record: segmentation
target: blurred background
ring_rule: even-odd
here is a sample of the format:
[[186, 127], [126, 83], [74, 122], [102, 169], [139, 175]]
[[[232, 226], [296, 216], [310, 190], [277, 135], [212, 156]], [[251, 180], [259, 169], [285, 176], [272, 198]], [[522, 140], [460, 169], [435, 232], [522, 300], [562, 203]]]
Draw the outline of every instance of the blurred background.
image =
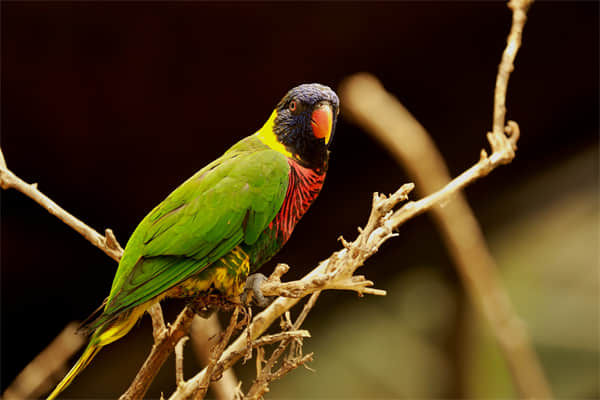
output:
[[[144, 215], [180, 183], [240, 139], [259, 129], [285, 91], [302, 82], [319, 82], [335, 88], [349, 73], [371, 71], [428, 129], [455, 176], [476, 162], [491, 124], [495, 76], [512, 17], [503, 2], [291, 3], [125, 3], [1, 2], [1, 146], [10, 169], [98, 231], [112, 227], [122, 246]], [[539, 2], [532, 6], [507, 94], [508, 118], [518, 121], [522, 132], [516, 159], [467, 189], [466, 195], [478, 218], [515, 307], [527, 325], [556, 398], [599, 398], [598, 119], [598, 2]], [[272, 384], [268, 398], [514, 398], [515, 394], [507, 367], [485, 323], [473, 309], [432, 221], [424, 215], [409, 222], [360, 270], [389, 296], [357, 298], [352, 292], [324, 292], [305, 324], [314, 337], [305, 341], [304, 352], [315, 351], [314, 373], [302, 368]], [[16, 191], [1, 191], [1, 391], [71, 321], [85, 319], [107, 296], [117, 264], [35, 203]], [[337, 237], [355, 238], [356, 227], [366, 223], [373, 191], [392, 192], [409, 179], [403, 170], [376, 141], [341, 115], [334, 141], [328, 179], [321, 195], [284, 249], [262, 271], [268, 274], [277, 261], [293, 266], [286, 279], [299, 278], [340, 246]], [[65, 393], [63, 398], [115, 398], [127, 388], [150, 348], [153, 336], [147, 316], [129, 336], [104, 349]], [[148, 394], [151, 398], [174, 390], [174, 363], [168, 360]], [[237, 366], [236, 372], [247, 388], [255, 374], [254, 362]], [[185, 360], [186, 378], [201, 368], [189, 348]], [[166, 317], [173, 318], [181, 304], [166, 303]]]

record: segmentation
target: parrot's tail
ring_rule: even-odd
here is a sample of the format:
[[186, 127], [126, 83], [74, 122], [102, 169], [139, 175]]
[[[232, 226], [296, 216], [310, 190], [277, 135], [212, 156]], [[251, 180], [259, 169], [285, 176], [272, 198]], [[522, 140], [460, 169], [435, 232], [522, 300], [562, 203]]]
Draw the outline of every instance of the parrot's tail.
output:
[[136, 322], [143, 314], [148, 306], [144, 304], [124, 313], [106, 325], [99, 327], [90, 339], [90, 342], [77, 362], [47, 398], [47, 400], [53, 400], [65, 389], [69, 386], [69, 385], [82, 370], [88, 366], [88, 365], [101, 348], [119, 339], [125, 335], [132, 329]]
[[91, 361], [94, 357], [99, 351], [103, 347], [98, 345], [94, 345], [90, 343], [80, 358], [58, 385], [55, 388], [50, 394], [46, 400], [52, 400], [56, 398], [74, 379]]

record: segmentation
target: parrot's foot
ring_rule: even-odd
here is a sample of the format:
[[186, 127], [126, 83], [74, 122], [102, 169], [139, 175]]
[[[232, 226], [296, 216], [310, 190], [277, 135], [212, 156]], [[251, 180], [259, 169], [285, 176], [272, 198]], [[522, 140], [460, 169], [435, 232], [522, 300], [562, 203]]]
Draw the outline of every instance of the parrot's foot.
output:
[[262, 283], [268, 279], [266, 276], [260, 273], [256, 273], [248, 276], [244, 290], [240, 297], [242, 304], [247, 304], [253, 301], [258, 307], [264, 308], [271, 304], [274, 300], [275, 296], [266, 297], [262, 294], [261, 287]]

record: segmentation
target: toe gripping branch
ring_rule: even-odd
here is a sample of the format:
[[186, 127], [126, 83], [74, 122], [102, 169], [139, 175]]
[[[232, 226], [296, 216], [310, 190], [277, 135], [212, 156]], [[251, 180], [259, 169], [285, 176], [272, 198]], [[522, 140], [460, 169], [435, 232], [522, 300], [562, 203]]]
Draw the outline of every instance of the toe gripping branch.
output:
[[275, 298], [275, 296], [264, 296], [261, 289], [261, 286], [268, 278], [264, 275], [260, 273], [256, 273], [248, 276], [244, 290], [240, 297], [242, 304], [249, 304], [253, 303], [262, 308], [264, 308], [271, 304]]

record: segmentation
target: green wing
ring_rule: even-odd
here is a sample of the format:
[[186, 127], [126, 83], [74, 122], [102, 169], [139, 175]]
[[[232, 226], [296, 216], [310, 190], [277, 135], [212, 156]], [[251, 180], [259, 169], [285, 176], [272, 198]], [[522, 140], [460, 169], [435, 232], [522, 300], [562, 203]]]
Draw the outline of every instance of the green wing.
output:
[[128, 243], [116, 274], [103, 316], [108, 320], [112, 316], [149, 300], [206, 268], [241, 243], [253, 244], [279, 211], [283, 202], [288, 186], [289, 167], [285, 156], [273, 150], [255, 147], [241, 141], [221, 157], [198, 172], [174, 191], [139, 224]]

